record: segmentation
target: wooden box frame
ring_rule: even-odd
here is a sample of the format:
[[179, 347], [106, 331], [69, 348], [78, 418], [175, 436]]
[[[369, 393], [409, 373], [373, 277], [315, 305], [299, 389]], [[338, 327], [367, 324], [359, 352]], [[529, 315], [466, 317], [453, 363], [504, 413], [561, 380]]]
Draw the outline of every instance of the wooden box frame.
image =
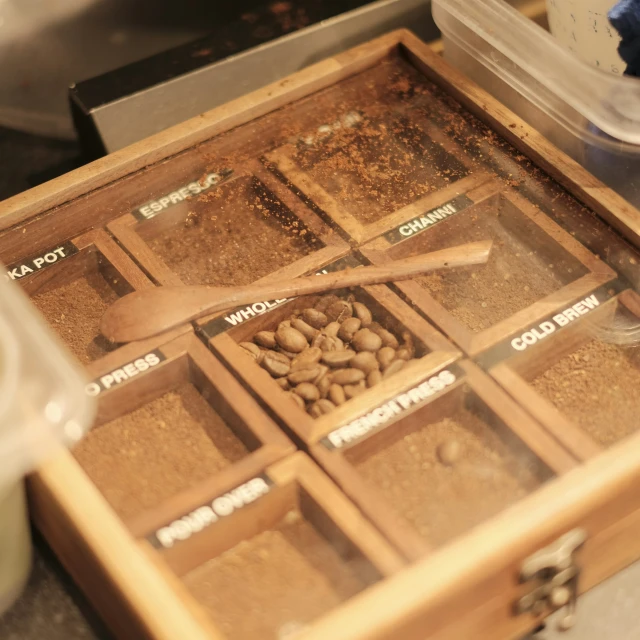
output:
[[[397, 282], [395, 286], [422, 310], [424, 314], [457, 343], [468, 355], [475, 356], [500, 342], [509, 336], [541, 320], [552, 311], [560, 309], [589, 294], [599, 287], [616, 278], [616, 273], [546, 215], [513, 190], [497, 182], [483, 185], [469, 197], [473, 204], [456, 215], [470, 215], [474, 209], [492, 198], [504, 199], [535, 224], [550, 240], [554, 241], [588, 270], [586, 274], [518, 312], [484, 330], [475, 333], [469, 329], [441, 304], [424, 288], [416, 281]], [[392, 254], [397, 253], [396, 244], [392, 245], [387, 238], [381, 237], [361, 248], [362, 253], [375, 264], [383, 264], [392, 260]], [[404, 240], [399, 246], [408, 245], [413, 237], [430, 233], [428, 228]]]
[[[640, 507], [637, 488], [640, 478], [640, 448], [621, 442], [571, 472], [551, 482], [521, 502], [442, 549], [380, 583], [317, 622], [301, 636], [306, 640], [323, 640], [327, 638], [433, 640], [474, 637], [478, 640], [510, 639], [535, 627], [545, 614], [514, 616], [514, 601], [532, 588], [518, 581], [522, 560], [575, 527], [583, 527], [588, 540], [576, 559], [582, 568], [580, 591], [587, 590], [640, 557]], [[574, 196], [621, 233], [631, 243], [640, 248], [640, 213], [557, 149], [552, 144], [462, 74], [452, 68], [408, 31], [397, 31], [312, 66], [277, 83], [168, 130], [0, 204], [0, 228], [10, 239], [9, 257], [19, 243], [23, 223], [31, 228], [58, 213], [55, 241], [81, 234], [74, 226], [79, 217], [65, 204], [85, 201], [88, 193], [124, 182], [139, 171], [154, 175], [146, 168], [372, 66], [396, 52], [556, 180]], [[221, 637], [200, 608], [193, 606], [180, 582], [149, 551], [147, 545], [136, 543], [68, 454], [63, 451], [31, 477], [29, 484], [32, 516], [69, 570], [121, 638], [213, 640]], [[110, 220], [110, 211], [97, 211], [91, 220], [82, 220], [80, 224], [98, 226]]]
[[[613, 316], [617, 307], [621, 306], [640, 317], [640, 296], [631, 289], [627, 289], [592, 312], [582, 321], [571, 324], [548, 338], [534, 350], [527, 350], [516, 356], [492, 366], [489, 370], [492, 376], [517, 399], [519, 403], [579, 460], [585, 461], [600, 454], [604, 448], [582, 429], [533, 388], [527, 381], [550, 367], [553, 363], [574, 351], [594, 337], [588, 323]], [[637, 432], [623, 438], [624, 442], [631, 441], [640, 442]]]
[[[305, 204], [286, 188], [257, 161], [246, 161], [241, 171], [237, 170], [226, 180], [220, 183], [220, 187], [239, 179], [254, 177], [280, 200], [294, 216], [301, 220], [314, 235], [324, 246], [292, 263], [263, 277], [280, 277], [284, 278], [300, 276], [314, 268], [318, 268], [344, 255], [348, 250], [348, 245], [331, 230]], [[148, 272], [155, 281], [164, 286], [180, 286], [184, 284], [178, 275], [173, 272], [158, 255], [153, 252], [136, 230], [139, 224], [155, 224], [161, 228], [173, 226], [174, 222], [169, 211], [159, 214], [149, 220], [141, 221], [135, 217], [133, 213], [127, 213], [108, 224], [108, 228], [125, 248], [135, 255], [143, 268]]]
[[470, 361], [463, 361], [432, 373], [435, 377], [442, 371], [456, 377], [454, 382], [368, 434], [347, 444], [342, 448], [333, 447], [328, 437], [335, 431], [340, 432], [336, 425], [328, 426], [317, 435], [310, 447], [311, 454], [353, 501], [400, 551], [408, 560], [415, 561], [434, 552], [433, 546], [416, 532], [414, 527], [403, 517], [399, 519], [386, 499], [380, 496], [377, 490], [365, 481], [345, 455], [349, 451], [361, 449], [366, 453], [383, 450], [388, 442], [421, 428], [423, 416], [431, 420], [433, 415], [445, 415], [449, 404], [463, 404], [466, 400], [465, 396], [470, 395], [491, 413], [496, 419], [495, 431], [500, 431], [520, 447], [525, 447], [554, 475], [564, 474], [576, 466], [576, 460], [570, 455], [495, 384], [492, 380]]
[[312, 296], [298, 298], [209, 340], [209, 346], [261, 401], [295, 440], [306, 443], [313, 442], [326, 426], [338, 424], [361, 412], [368, 407], [377, 406], [381, 397], [385, 398], [401, 392], [412, 385], [430, 371], [455, 360], [460, 354], [446, 339], [387, 287], [383, 285], [353, 288], [352, 293], [357, 300], [365, 303], [372, 310], [373, 316], [384, 324], [386, 320], [412, 333], [418, 353], [427, 350], [412, 366], [404, 368], [401, 373], [394, 375], [341, 406], [329, 414], [314, 419], [288, 399], [270, 375], [244, 354], [238, 342], [249, 341], [260, 330], [272, 330], [295, 310], [303, 308], [318, 297]]

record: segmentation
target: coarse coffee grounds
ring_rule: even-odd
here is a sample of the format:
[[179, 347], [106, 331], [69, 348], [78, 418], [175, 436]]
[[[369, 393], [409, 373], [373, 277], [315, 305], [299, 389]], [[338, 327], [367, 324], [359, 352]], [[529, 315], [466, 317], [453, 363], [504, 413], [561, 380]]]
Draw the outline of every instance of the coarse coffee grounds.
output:
[[638, 415], [638, 403], [634, 401], [640, 388], [640, 346], [625, 347], [592, 340], [562, 358], [546, 371], [534, 379], [531, 384], [535, 390], [548, 400], [569, 419], [586, 431], [596, 442], [606, 447], [637, 431], [640, 426]]
[[[449, 417], [433, 423], [429, 423], [360, 461], [356, 451], [345, 454], [366, 481], [377, 488], [393, 508], [409, 522], [432, 546], [442, 545], [503, 510], [537, 488], [547, 478], [534, 458], [525, 459], [512, 453], [488, 424], [478, 416], [466, 409], [460, 409]], [[450, 447], [452, 442], [456, 442], [458, 451], [455, 461], [451, 463], [442, 459], [442, 443]]]
[[410, 117], [389, 115], [380, 120], [360, 115], [358, 122], [349, 127], [342, 126], [327, 138], [315, 138], [311, 145], [301, 144], [294, 160], [349, 213], [364, 223], [372, 223], [434, 191], [466, 176], [469, 172], [460, 161], [431, 139], [420, 125], [413, 122]]
[[468, 242], [492, 239], [493, 245], [487, 265], [467, 267], [433, 273], [418, 279], [419, 283], [446, 309], [472, 332], [477, 333], [490, 327], [537, 302], [586, 274], [587, 268], [575, 258], [535, 223], [516, 208], [503, 200], [491, 199], [489, 206], [474, 207], [442, 222], [397, 247], [405, 247], [403, 257]]
[[364, 589], [369, 584], [361, 577], [357, 561], [343, 559], [326, 539], [297, 511], [290, 511], [277, 526], [239, 544], [184, 576], [183, 580], [193, 595], [206, 607], [226, 637], [236, 640], [283, 640], [292, 635], [303, 626]]
[[98, 270], [87, 272], [84, 276], [66, 284], [33, 296], [31, 300], [65, 342], [72, 352], [83, 364], [87, 364], [101, 357], [114, 348], [100, 333], [99, 327], [101, 318], [110, 305], [120, 297], [113, 287], [117, 284], [110, 276], [105, 276]]
[[157, 505], [173, 495], [214, 474], [247, 455], [248, 450], [211, 406], [191, 383], [184, 383], [179, 387], [163, 395], [134, 411], [103, 425], [96, 427], [73, 449], [73, 454], [86, 472], [118, 514], [126, 518]]
[[[249, 284], [323, 247], [323, 245], [301, 221], [255, 178], [242, 176], [190, 201], [188, 212], [179, 218], [174, 226], [147, 240], [152, 250], [160, 256], [170, 269], [178, 275], [184, 284], [191, 285], [203, 284], [224, 286]], [[141, 235], [146, 235], [143, 229]]]

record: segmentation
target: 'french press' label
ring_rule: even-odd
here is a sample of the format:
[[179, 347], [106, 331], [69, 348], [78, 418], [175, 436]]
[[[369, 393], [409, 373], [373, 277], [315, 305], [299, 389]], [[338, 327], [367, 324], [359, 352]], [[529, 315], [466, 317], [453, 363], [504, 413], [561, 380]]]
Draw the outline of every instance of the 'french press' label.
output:
[[456, 365], [452, 365], [431, 376], [416, 386], [377, 407], [368, 413], [329, 433], [321, 442], [329, 450], [340, 449], [363, 439], [372, 433], [392, 424], [402, 417], [402, 415], [425, 400], [444, 391], [463, 375], [463, 371]]
[[18, 280], [54, 265], [79, 252], [76, 246], [70, 241], [68, 241], [45, 250], [37, 254], [15, 263], [7, 267], [5, 279], [10, 280]]
[[105, 374], [88, 384], [85, 389], [87, 394], [94, 397], [99, 395], [105, 391], [109, 390], [122, 384], [141, 374], [145, 373], [166, 360], [166, 356], [159, 350], [154, 350], [112, 371]]
[[171, 548], [177, 543], [185, 541], [195, 534], [214, 524], [223, 518], [227, 517], [257, 500], [268, 493], [273, 485], [273, 481], [265, 473], [244, 483], [162, 527], [148, 537], [148, 541], [156, 548]]

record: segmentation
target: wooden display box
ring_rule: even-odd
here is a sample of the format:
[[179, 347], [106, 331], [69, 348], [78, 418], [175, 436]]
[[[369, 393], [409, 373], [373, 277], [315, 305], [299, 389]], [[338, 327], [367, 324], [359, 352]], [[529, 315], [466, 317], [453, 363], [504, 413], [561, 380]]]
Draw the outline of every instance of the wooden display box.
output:
[[[211, 321], [189, 326], [161, 338], [118, 348], [89, 365], [90, 392], [98, 395], [101, 417], [95, 430], [73, 453], [64, 452], [45, 465], [29, 481], [32, 516], [56, 552], [119, 638], [232, 640], [235, 604], [221, 607], [200, 573], [256, 549], [255, 569], [270, 567], [254, 538], [274, 532], [275, 525], [309, 525], [336, 564], [315, 563], [323, 571], [345, 565], [367, 568], [350, 589], [298, 620], [276, 620], [261, 637], [283, 632], [305, 640], [509, 640], [531, 630], [564, 599], [587, 590], [640, 557], [640, 447], [612, 443], [609, 449], [585, 455], [573, 431], [561, 439], [557, 427], [533, 410], [524, 380], [543, 362], [557, 366], [563, 335], [575, 337], [594, 309], [585, 311], [585, 300], [603, 290], [602, 318], [630, 306], [629, 294], [617, 295], [640, 279], [640, 214], [409, 33], [397, 31], [301, 71], [280, 82], [0, 204], [0, 259], [14, 268], [90, 231], [96, 247], [132, 289], [196, 276], [159, 250], [161, 234], [186, 224], [187, 231], [214, 215], [218, 201], [236, 182], [268, 188], [288, 226], [298, 219], [320, 245], [306, 254], [272, 261], [262, 255], [253, 272], [221, 259], [218, 269], [231, 269], [224, 277], [237, 285], [241, 280], [315, 272], [347, 257], [347, 244], [327, 231], [331, 219], [353, 243], [374, 240], [362, 251], [376, 261], [410, 253], [442, 236], [438, 247], [461, 243], [462, 233], [447, 232], [474, 214], [478, 223], [465, 228], [496, 231], [496, 257], [502, 256], [500, 242], [528, 248], [519, 267], [530, 276], [512, 298], [516, 306], [493, 326], [474, 333], [415, 281], [405, 303], [388, 287], [360, 288], [353, 293], [418, 340], [419, 361], [407, 369], [315, 421], [294, 405], [285, 406], [275, 384], [238, 350], [236, 339], [270, 324], [300, 299], [206, 338]], [[466, 411], [472, 422], [482, 417], [497, 449], [481, 481], [493, 476], [496, 460], [511, 460], [502, 467], [532, 476], [514, 496], [446, 535], [437, 527], [438, 510], [417, 539], [416, 527], [393, 515], [385, 522], [382, 492], [363, 491], [362, 475], [371, 461]], [[305, 175], [334, 198], [341, 208], [329, 208], [275, 157], [314, 132], [357, 112], [384, 137], [380, 122], [420, 125], [428, 137], [418, 140], [441, 159], [442, 182], [401, 194], [395, 203], [386, 191], [372, 217], [361, 218], [304, 166]], [[138, 453], [147, 436], [159, 447], [171, 440], [160, 435], [175, 420], [173, 438], [192, 428], [208, 400], [246, 450], [225, 465], [172, 461], [193, 451], [206, 456], [208, 441], [187, 435], [180, 446], [167, 444], [159, 464], [155, 452]], [[137, 456], [181, 482], [130, 512], [108, 494], [120, 517], [89, 477], [107, 493], [126, 477], [124, 463], [98, 470], [111, 457], [125, 456], [134, 471]], [[425, 178], [425, 164], [400, 172], [383, 152], [414, 141], [382, 140], [376, 166], [367, 163], [353, 198], [375, 205], [380, 168], [397, 172], [401, 182]], [[343, 451], [327, 451], [322, 439], [347, 426], [358, 438], [363, 435], [359, 420], [371, 413], [377, 421], [388, 415], [380, 406], [396, 402], [399, 418]], [[556, 355], [533, 330], [557, 314], [575, 313], [570, 325], [558, 332]], [[447, 385], [439, 376], [458, 364], [459, 352], [411, 306], [421, 309], [476, 361], [460, 363], [462, 378]], [[338, 488], [282, 435], [248, 389], [342, 485]], [[42, 273], [43, 283], [70, 282], [78, 271], [54, 265]], [[519, 340], [533, 341], [520, 362], [494, 351]], [[254, 246], [236, 230], [221, 249], [232, 257], [233, 242], [250, 258]], [[405, 224], [421, 230], [395, 246], [389, 239]], [[214, 502], [241, 509], [213, 524]], [[66, 266], [81, 265], [88, 241]], [[110, 444], [105, 434], [116, 425], [124, 429]], [[167, 529], [176, 540], [162, 551]], [[185, 392], [178, 406], [162, 404]], [[273, 245], [272, 226], [263, 238]], [[420, 478], [404, 479], [411, 489]]]
[[281, 322], [288, 319], [295, 312], [314, 306], [320, 296], [306, 296], [295, 299], [265, 314], [241, 324], [209, 340], [210, 347], [236, 374], [270, 411], [296, 440], [306, 443], [313, 442], [319, 433], [323, 433], [327, 425], [335, 425], [347, 420], [367, 409], [377, 406], [381, 397], [388, 398], [409, 388], [431, 371], [451, 362], [459, 356], [459, 352], [441, 335], [386, 286], [379, 285], [334, 292], [342, 299], [352, 296], [370, 310], [374, 320], [390, 331], [399, 339], [405, 331], [411, 334], [416, 349], [415, 361], [397, 373], [340, 406], [326, 415], [314, 418], [291, 401], [273, 378], [250, 357], [244, 351], [238, 343], [250, 342], [257, 333], [264, 330], [275, 330]]
[[554, 310], [561, 310], [579, 300], [585, 298], [602, 285], [616, 278], [616, 273], [538, 209], [512, 189], [496, 182], [480, 187], [468, 203], [429, 225], [405, 220], [396, 233], [373, 241], [362, 248], [362, 253], [374, 263], [379, 264], [462, 242], [485, 239], [494, 241], [487, 268], [479, 269], [472, 267], [397, 283], [398, 289], [415, 304], [468, 354], [475, 356], [502, 341], [512, 334], [541, 320]]

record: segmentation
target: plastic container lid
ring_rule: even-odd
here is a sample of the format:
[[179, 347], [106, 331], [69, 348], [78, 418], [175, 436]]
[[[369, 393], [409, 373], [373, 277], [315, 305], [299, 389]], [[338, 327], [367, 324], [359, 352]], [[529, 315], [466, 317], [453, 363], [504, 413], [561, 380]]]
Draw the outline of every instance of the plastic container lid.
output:
[[[614, 75], [593, 67], [577, 58], [550, 34], [501, 0], [433, 0], [433, 15], [438, 26], [445, 34], [455, 38], [456, 44], [514, 87], [533, 104], [587, 141], [602, 147], [614, 147], [619, 149], [621, 143], [633, 144], [624, 151], [640, 154], [640, 138], [640, 81], [634, 78]], [[558, 108], [559, 102], [576, 111], [595, 127], [608, 135], [611, 139], [600, 136], [572, 115], [570, 110]]]
[[94, 402], [85, 392], [85, 382], [78, 367], [35, 311], [27, 297], [16, 285], [0, 276], [0, 489], [32, 469], [62, 445], [69, 446], [78, 441], [91, 425], [94, 415]]

